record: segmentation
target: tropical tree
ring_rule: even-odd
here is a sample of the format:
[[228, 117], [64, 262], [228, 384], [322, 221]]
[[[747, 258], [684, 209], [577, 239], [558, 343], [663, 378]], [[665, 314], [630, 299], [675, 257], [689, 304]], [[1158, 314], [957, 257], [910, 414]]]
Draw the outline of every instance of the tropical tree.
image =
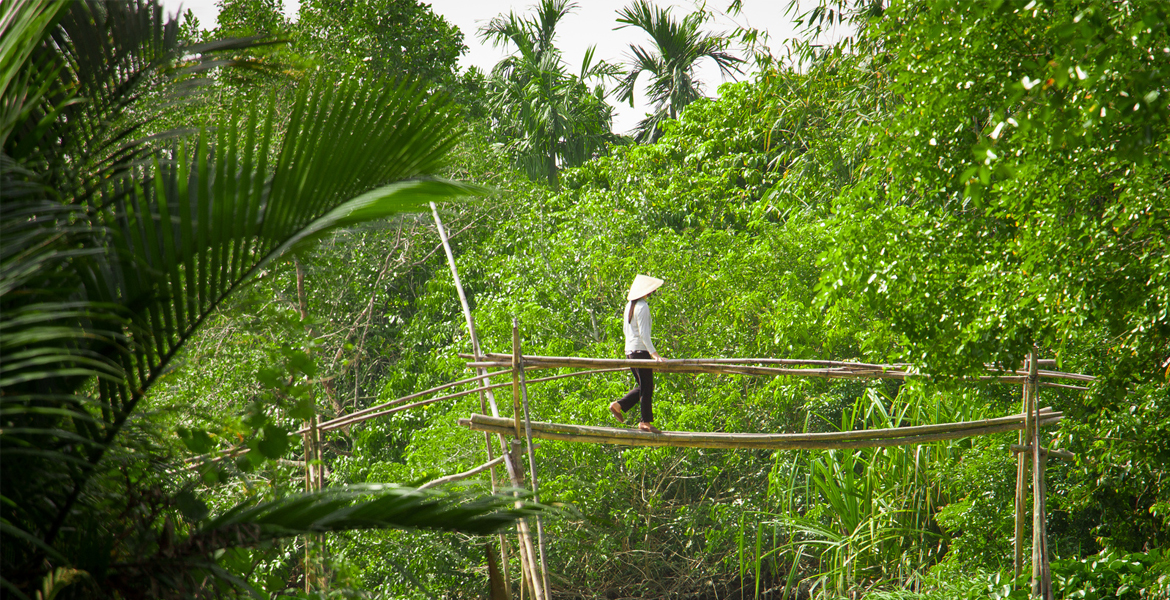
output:
[[[391, 485], [344, 488], [246, 503], [214, 516], [188, 489], [177, 489], [175, 468], [157, 456], [139, 409], [146, 393], [175, 363], [185, 344], [219, 305], [272, 262], [333, 229], [419, 207], [432, 200], [478, 192], [477, 188], [433, 177], [460, 133], [447, 104], [410, 87], [321, 80], [301, 83], [286, 123], [272, 107], [238, 104], [211, 129], [156, 131], [161, 115], [195, 93], [198, 73], [223, 64], [216, 52], [246, 50], [249, 41], [230, 40], [183, 47], [175, 21], [165, 21], [157, 0], [127, 2], [24, 0], [3, 4], [0, 55], [0, 352], [0, 435], [3, 589], [14, 597], [91, 596], [204, 596], [244, 584], [217, 564], [224, 551], [304, 532], [417, 526], [487, 532], [515, 518], [500, 501], [431, 496]], [[258, 421], [257, 428], [278, 443], [283, 431]]]
[[432, 11], [428, 4], [415, 0], [307, 0], [300, 5], [299, 18], [295, 28], [295, 43], [298, 52], [311, 55], [326, 69], [379, 78], [415, 78], [432, 83], [450, 84], [455, 78], [457, 60], [467, 49], [460, 30]]
[[508, 151], [533, 179], [544, 178], [554, 189], [558, 184], [558, 173], [561, 168], [577, 165], [601, 153], [607, 143], [615, 139], [610, 130], [613, 109], [605, 101], [604, 79], [618, 75], [617, 68], [602, 61], [593, 62], [593, 47], [586, 52], [579, 71], [574, 74], [567, 71], [560, 52], [554, 45], [556, 26], [578, 5], [567, 0], [542, 0], [533, 16], [524, 17], [513, 12], [499, 15], [480, 29], [480, 37], [498, 46], [514, 45], [518, 51], [497, 64], [488, 83], [489, 108], [496, 135], [505, 142]]
[[701, 83], [696, 79], [694, 70], [700, 59], [709, 58], [717, 64], [723, 74], [730, 76], [740, 70], [737, 65], [744, 61], [726, 51], [728, 39], [720, 35], [703, 33], [699, 30], [709, 16], [705, 11], [691, 13], [679, 21], [672, 17], [669, 8], [658, 7], [645, 0], [635, 0], [631, 5], [619, 10], [618, 29], [632, 26], [641, 29], [652, 38], [653, 48], [631, 45], [632, 56], [628, 64], [627, 74], [615, 91], [618, 99], [633, 104], [637, 81], [642, 72], [650, 73], [649, 97], [655, 106], [655, 112], [640, 122], [636, 129], [636, 137], [641, 141], [654, 141], [661, 133], [659, 126], [666, 118], [675, 119], [684, 107], [702, 96]]

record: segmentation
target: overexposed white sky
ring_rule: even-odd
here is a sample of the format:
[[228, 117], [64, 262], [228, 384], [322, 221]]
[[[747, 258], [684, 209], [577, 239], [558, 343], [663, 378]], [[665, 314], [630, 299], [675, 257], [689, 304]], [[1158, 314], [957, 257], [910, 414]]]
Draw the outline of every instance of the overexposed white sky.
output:
[[[615, 63], [626, 63], [630, 44], [650, 46], [648, 35], [636, 28], [615, 29], [617, 13], [630, 0], [577, 0], [578, 8], [559, 23], [557, 43], [570, 69], [578, 70], [588, 46], [596, 45], [595, 58]], [[497, 15], [511, 11], [521, 14], [530, 14], [534, 0], [429, 0], [432, 10], [460, 29], [469, 50], [459, 61], [462, 68], [474, 65], [486, 72], [515, 48], [495, 48], [479, 39], [477, 29]], [[716, 20], [707, 24], [706, 31], [730, 33], [738, 26], [755, 28], [768, 32], [773, 55], [784, 55], [784, 43], [797, 35], [793, 16], [784, 14], [789, 3], [784, 0], [744, 0], [742, 13], [733, 17], [724, 13], [731, 0], [713, 0], [705, 4], [709, 10], [717, 13]], [[215, 0], [162, 0], [168, 12], [191, 9], [204, 29], [214, 28], [218, 11]], [[634, 107], [611, 100], [615, 107], [614, 132], [629, 132], [652, 107], [643, 95], [638, 95]], [[724, 79], [711, 59], [702, 59], [698, 71], [706, 96], [714, 97]], [[673, 7], [671, 13], [679, 19], [703, 4], [702, 0], [657, 0], [654, 4]], [[294, 19], [301, 0], [284, 0], [286, 15]], [[639, 84], [648, 78], [644, 73]], [[612, 89], [612, 81], [606, 87]]]

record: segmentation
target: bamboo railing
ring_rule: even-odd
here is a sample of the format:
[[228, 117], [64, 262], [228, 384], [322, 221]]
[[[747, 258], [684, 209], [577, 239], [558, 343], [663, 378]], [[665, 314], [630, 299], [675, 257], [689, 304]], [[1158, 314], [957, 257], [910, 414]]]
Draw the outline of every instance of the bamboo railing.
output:
[[[918, 372], [906, 364], [876, 364], [838, 361], [765, 358], [714, 358], [670, 359], [662, 361], [639, 361], [635, 360], [580, 357], [527, 356], [523, 358], [526, 368], [546, 369], [577, 368], [597, 369], [644, 368], [673, 373], [700, 373], [726, 375], [772, 376], [788, 376], [833, 379], [932, 379], [932, 375]], [[988, 374], [961, 379], [967, 381], [989, 383], [1022, 384], [1028, 381], [1029, 372], [1014, 370], [1007, 371], [990, 369]], [[468, 368], [511, 368], [511, 355], [488, 353], [483, 357], [466, 354], [458, 355], [469, 360]], [[1038, 370], [1036, 376], [1042, 378], [1090, 382], [1095, 380], [1095, 376], [1048, 370]], [[1039, 381], [1040, 387], [1058, 387], [1085, 390], [1087, 387]], [[780, 367], [760, 365], [785, 365]]]

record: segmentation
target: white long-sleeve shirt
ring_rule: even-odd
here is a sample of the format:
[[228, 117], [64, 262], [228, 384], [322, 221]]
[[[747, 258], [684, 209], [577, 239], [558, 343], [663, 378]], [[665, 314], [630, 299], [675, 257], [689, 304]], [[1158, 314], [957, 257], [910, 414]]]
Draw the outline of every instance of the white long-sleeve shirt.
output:
[[625, 353], [629, 354], [636, 351], [647, 351], [653, 354], [658, 354], [651, 340], [651, 333], [652, 321], [648, 303], [644, 300], [640, 299], [634, 302], [633, 319], [627, 319], [629, 312], [628, 304], [622, 315], [623, 323], [623, 330], [625, 334]]

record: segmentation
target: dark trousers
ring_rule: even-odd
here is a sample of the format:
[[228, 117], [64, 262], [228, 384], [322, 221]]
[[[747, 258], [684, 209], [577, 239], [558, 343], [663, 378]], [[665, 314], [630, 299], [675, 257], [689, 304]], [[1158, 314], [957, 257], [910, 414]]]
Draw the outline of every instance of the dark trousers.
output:
[[[631, 368], [636, 384], [634, 388], [618, 401], [622, 411], [626, 412], [636, 403], [640, 403], [641, 413], [641, 422], [649, 423], [653, 422], [652, 401], [654, 389], [653, 370], [648, 368]], [[651, 360], [652, 358], [648, 351], [637, 351], [627, 354], [627, 358], [637, 360]]]

